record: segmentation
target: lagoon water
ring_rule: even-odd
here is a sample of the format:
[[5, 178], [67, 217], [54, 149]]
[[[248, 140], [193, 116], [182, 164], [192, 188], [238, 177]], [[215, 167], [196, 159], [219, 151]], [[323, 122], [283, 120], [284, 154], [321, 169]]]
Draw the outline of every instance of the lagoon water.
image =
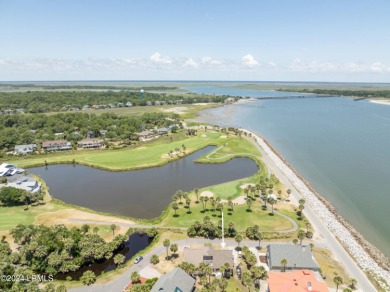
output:
[[45, 180], [50, 189], [50, 194], [54, 197], [68, 203], [89, 208], [98, 211], [138, 218], [151, 218], [159, 216], [172, 200], [172, 196], [177, 190], [190, 191], [196, 188], [201, 188], [251, 176], [258, 171], [258, 166], [254, 161], [248, 158], [235, 158], [223, 164], [193, 163], [197, 158], [213, 150], [215, 146], [209, 146], [185, 157], [160, 167], [129, 171], [111, 172], [80, 165], [63, 164], [28, 169], [30, 172], [38, 175]]
[[[390, 254], [390, 106], [375, 104], [366, 100], [354, 101], [348, 98], [336, 97], [332, 98], [267, 100], [250, 101], [202, 111], [200, 120], [220, 125], [240, 127], [257, 132], [267, 139], [306, 180], [337, 209], [340, 214], [371, 242], [383, 251], [388, 257]], [[267, 96], [286, 96], [292, 93], [271, 91], [247, 90], [225, 87], [202, 86], [184, 87], [197, 93], [210, 93], [252, 97]]]

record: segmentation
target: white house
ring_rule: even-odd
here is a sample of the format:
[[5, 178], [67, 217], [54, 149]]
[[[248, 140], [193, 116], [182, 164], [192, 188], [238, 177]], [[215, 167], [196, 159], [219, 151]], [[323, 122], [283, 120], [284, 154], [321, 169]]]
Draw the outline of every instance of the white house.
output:
[[23, 154], [23, 155], [34, 152], [37, 148], [37, 145], [35, 144], [28, 144], [26, 145], [16, 145], [15, 148], [14, 153], [17, 154]]

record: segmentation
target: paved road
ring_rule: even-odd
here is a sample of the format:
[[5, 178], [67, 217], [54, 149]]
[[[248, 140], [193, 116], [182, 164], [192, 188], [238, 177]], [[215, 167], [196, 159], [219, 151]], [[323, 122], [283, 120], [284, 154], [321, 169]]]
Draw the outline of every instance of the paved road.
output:
[[[312, 225], [317, 235], [319, 235], [323, 242], [326, 242], [328, 247], [336, 258], [344, 267], [348, 274], [349, 274], [358, 281], [358, 285], [359, 291], [367, 292], [376, 290], [365, 274], [345, 250], [333, 234], [314, 212], [311, 206], [307, 204], [305, 206], [304, 213]], [[272, 170], [281, 181], [285, 185], [292, 190], [292, 197], [297, 202], [301, 197], [293, 185], [288, 179], [273, 162], [271, 159], [257, 143], [252, 139], [245, 137], [247, 139], [252, 142], [262, 155], [262, 159], [270, 170]]]

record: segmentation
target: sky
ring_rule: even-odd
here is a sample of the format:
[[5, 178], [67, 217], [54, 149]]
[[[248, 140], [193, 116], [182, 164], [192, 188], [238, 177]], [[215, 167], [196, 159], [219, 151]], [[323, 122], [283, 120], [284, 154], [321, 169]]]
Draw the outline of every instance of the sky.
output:
[[0, 81], [49, 80], [237, 80], [260, 81], [314, 81], [337, 82], [390, 82], [390, 0], [361, 1], [351, 0], [302, 0], [288, 1], [244, 0], [240, 1], [220, 0], [149, 0], [138, 1], [112, 0], [108, 1], [92, 0], [0, 0]]

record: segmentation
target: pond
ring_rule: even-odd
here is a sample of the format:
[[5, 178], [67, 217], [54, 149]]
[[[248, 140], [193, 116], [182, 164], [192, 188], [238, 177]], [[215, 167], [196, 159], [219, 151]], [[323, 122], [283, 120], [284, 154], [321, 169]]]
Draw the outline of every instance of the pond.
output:
[[[59, 273], [55, 275], [55, 279], [60, 280], [65, 280], [69, 276], [74, 280], [78, 280], [82, 276], [84, 272], [90, 270], [94, 272], [96, 276], [100, 275], [104, 272], [108, 272], [115, 269], [117, 267], [114, 263], [113, 257], [107, 260], [105, 259], [99, 262], [93, 264], [80, 267], [77, 271], [65, 273]], [[140, 251], [146, 248], [152, 242], [152, 238], [149, 238], [146, 234], [134, 233], [130, 235], [128, 240], [124, 243], [124, 247], [117, 252], [114, 253], [114, 257], [117, 254], [121, 254], [125, 256], [125, 263], [136, 254]]]
[[160, 167], [129, 171], [117, 172], [111, 172], [85, 166], [64, 164], [29, 169], [30, 172], [39, 175], [47, 183], [51, 195], [56, 198], [68, 203], [89, 208], [98, 211], [138, 218], [151, 218], [159, 216], [166, 206], [172, 202], [172, 196], [177, 190], [190, 191], [196, 188], [201, 188], [239, 179], [251, 176], [258, 171], [258, 166], [254, 161], [248, 158], [235, 158], [225, 163], [217, 164], [197, 163], [193, 161], [214, 149], [214, 146], [208, 146], [190, 155]]

